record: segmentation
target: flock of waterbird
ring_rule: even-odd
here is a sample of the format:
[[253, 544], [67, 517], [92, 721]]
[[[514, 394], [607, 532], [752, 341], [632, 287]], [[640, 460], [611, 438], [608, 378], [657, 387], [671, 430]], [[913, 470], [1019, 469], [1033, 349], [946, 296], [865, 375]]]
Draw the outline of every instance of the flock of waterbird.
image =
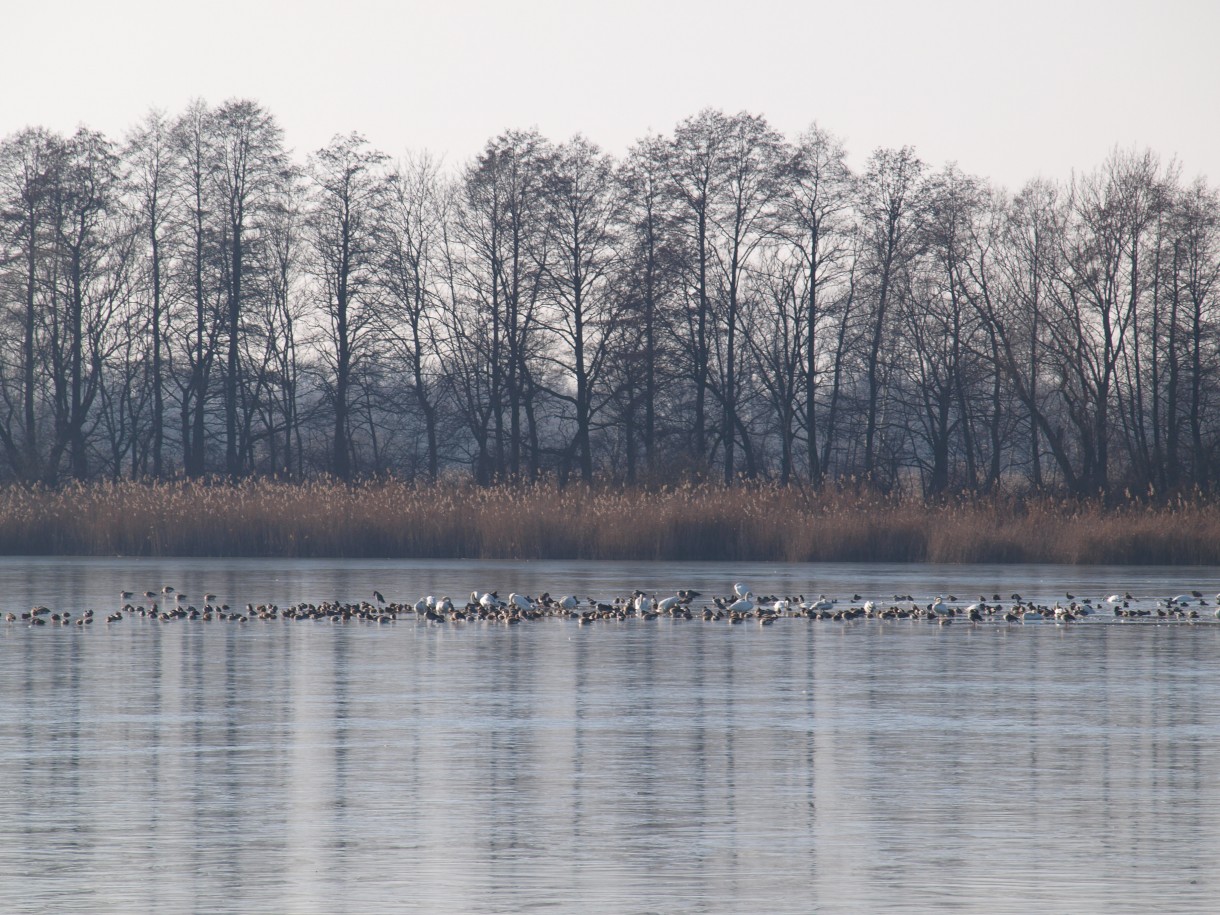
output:
[[[471, 592], [469, 600], [456, 602], [447, 596], [427, 596], [413, 602], [388, 601], [375, 589], [370, 600], [303, 602], [281, 608], [274, 604], [248, 604], [235, 610], [211, 593], [202, 594], [201, 607], [171, 585], [142, 593], [142, 600], [134, 591], [121, 591], [119, 608], [100, 616], [110, 625], [131, 617], [164, 622], [190, 620], [244, 623], [273, 620], [392, 623], [404, 620], [434, 624], [478, 622], [512, 624], [549, 618], [570, 619], [581, 625], [606, 621], [670, 619], [736, 623], [751, 621], [766, 626], [788, 618], [842, 621], [864, 619], [929, 621], [947, 626], [957, 620], [972, 623], [1072, 623], [1092, 617], [1100, 619], [1201, 622], [1211, 615], [1220, 621], [1220, 593], [1212, 603], [1199, 590], [1162, 598], [1115, 593], [1097, 600], [1068, 593], [1052, 605], [1026, 600], [1014, 592], [1006, 601], [999, 593], [970, 602], [945, 594], [921, 602], [908, 593], [884, 602], [854, 594], [851, 598], [759, 595], [743, 582], [737, 582], [729, 594], [707, 596], [695, 590], [680, 590], [664, 596], [639, 590], [606, 600], [568, 595], [556, 598], [545, 592], [535, 597], [513, 593], [502, 599], [497, 592]], [[77, 614], [38, 605], [25, 613], [6, 612], [5, 622], [32, 625], [88, 626], [94, 622], [95, 612], [89, 608]]]

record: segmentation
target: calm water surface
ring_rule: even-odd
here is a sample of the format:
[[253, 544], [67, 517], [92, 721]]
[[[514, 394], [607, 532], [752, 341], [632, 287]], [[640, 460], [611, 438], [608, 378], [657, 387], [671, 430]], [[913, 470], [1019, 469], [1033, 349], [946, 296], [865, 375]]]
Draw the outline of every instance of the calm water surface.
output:
[[[272, 622], [243, 625], [138, 620], [68, 629], [0, 623], [0, 910], [7, 912], [912, 912], [1214, 912], [1220, 909], [1220, 711], [1220, 626], [1209, 624], [986, 625], [782, 620], [770, 627], [660, 621], [582, 626], [553, 620], [518, 626]], [[1196, 587], [1215, 598], [1220, 570], [993, 567], [563, 563], [411, 563], [173, 560], [0, 560], [0, 610], [115, 608], [118, 590], [174, 587], [235, 602], [367, 598], [375, 587], [391, 598], [492, 589], [608, 596], [634, 589], [725, 591], [738, 578], [763, 591], [876, 596], [1012, 592], [1052, 601], [1066, 590], [1098, 597], [1116, 590], [1157, 597]]]

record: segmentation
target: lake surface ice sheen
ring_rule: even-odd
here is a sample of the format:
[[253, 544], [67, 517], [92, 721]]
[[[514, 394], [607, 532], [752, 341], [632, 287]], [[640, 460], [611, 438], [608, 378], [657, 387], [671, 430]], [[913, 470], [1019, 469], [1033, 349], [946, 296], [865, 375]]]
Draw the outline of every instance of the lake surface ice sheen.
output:
[[[1216, 711], [1220, 625], [930, 626], [906, 621], [780, 621], [770, 628], [662, 620], [584, 626], [554, 619], [521, 626], [272, 622], [240, 626], [128, 619], [81, 629], [0, 625], [0, 898], [10, 912], [912, 912], [1215, 912], [1220, 905], [1215, 863], [1220, 837], [1220, 713]], [[818, 566], [591, 563], [455, 563], [2, 559], [0, 609], [115, 607], [119, 590], [174, 586], [236, 603], [366, 598], [374, 587], [393, 599], [484, 589], [610, 594], [691, 587], [722, 593], [743, 577], [761, 592], [854, 595], [1018, 592], [1051, 602], [1061, 594], [1218, 592], [1220, 570], [1041, 567]]]

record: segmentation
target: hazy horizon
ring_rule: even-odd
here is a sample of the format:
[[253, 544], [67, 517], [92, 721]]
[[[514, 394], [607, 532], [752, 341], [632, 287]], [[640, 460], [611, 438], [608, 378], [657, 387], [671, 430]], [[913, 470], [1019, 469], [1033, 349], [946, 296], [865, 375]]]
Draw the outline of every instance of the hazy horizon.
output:
[[0, 64], [7, 83], [24, 87], [0, 105], [0, 135], [36, 124], [66, 132], [83, 123], [118, 139], [156, 106], [174, 114], [197, 96], [215, 104], [233, 96], [256, 99], [277, 117], [297, 158], [355, 129], [392, 156], [426, 149], [452, 164], [467, 161], [492, 137], [507, 129], [535, 127], [556, 142], [580, 132], [616, 156], [649, 132], [665, 132], [704, 107], [761, 114], [789, 137], [815, 122], [845, 140], [852, 166], [860, 167], [873, 148], [909, 145], [934, 168], [954, 160], [962, 170], [1015, 190], [1033, 177], [1060, 179], [1096, 168], [1112, 149], [1153, 149], [1165, 163], [1176, 158], [1185, 177], [1220, 175], [1220, 125], [1209, 114], [1220, 107], [1220, 89], [1208, 44], [1220, 25], [1220, 10], [1178, 0], [1151, 7], [1132, 1], [980, 6], [955, 0], [912, 4], [876, 2], [848, 7], [762, 2], [744, 16], [730, 3], [628, 2], [607, 11], [545, 0], [509, 5], [472, 0], [444, 5], [355, 0], [338, 16], [326, 3], [222, 2], [171, 14], [150, 0], [117, 0], [103, 5], [72, 2], [14, 11], [7, 17], [12, 35], [55, 35], [57, 54], [48, 57], [43, 41], [24, 40]]

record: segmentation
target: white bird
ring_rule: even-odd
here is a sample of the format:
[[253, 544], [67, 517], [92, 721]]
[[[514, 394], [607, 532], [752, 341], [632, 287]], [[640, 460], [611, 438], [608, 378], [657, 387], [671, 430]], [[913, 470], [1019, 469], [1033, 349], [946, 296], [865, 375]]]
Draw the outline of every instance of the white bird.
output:
[[518, 609], [528, 611], [533, 609], [533, 603], [528, 597], [514, 593], [509, 594], [509, 603]]
[[681, 603], [681, 598], [675, 595], [658, 601], [657, 608], [661, 613], [667, 613], [677, 606]]
[[733, 585], [733, 593], [739, 598], [746, 598], [753, 595], [752, 593], [746, 584], [739, 582]]
[[578, 607], [579, 603], [578, 599], [572, 594], [561, 599], [558, 603], [561, 608], [569, 611], [574, 610]]
[[478, 597], [476, 592], [472, 592], [472, 601], [478, 603], [484, 610], [497, 610], [505, 605], [494, 593], [485, 593]]
[[874, 613], [876, 606], [875, 601], [869, 600], [863, 604], [863, 608], [866, 613], [870, 615]]
[[728, 606], [728, 611], [732, 613], [746, 613], [754, 610], [754, 605], [751, 596], [743, 596]]
[[634, 607], [637, 613], [642, 615], [653, 611], [655, 604], [654, 600], [641, 592], [635, 596]]
[[788, 613], [790, 605], [788, 599], [779, 599], [774, 602], [772, 609], [776, 614], [783, 615]]
[[949, 615], [950, 611], [950, 607], [944, 600], [942, 597], [938, 596], [930, 605], [929, 608], [931, 611], [939, 616]]
[[1191, 602], [1192, 596], [1188, 594], [1180, 594], [1170, 599], [1169, 604], [1187, 604]]
[[817, 601], [808, 602], [804, 605], [805, 609], [820, 611], [828, 611], [833, 609], [834, 603], [823, 594]]
[[453, 606], [449, 596], [444, 596], [438, 604], [437, 609], [441, 612], [447, 614], [453, 612]]

